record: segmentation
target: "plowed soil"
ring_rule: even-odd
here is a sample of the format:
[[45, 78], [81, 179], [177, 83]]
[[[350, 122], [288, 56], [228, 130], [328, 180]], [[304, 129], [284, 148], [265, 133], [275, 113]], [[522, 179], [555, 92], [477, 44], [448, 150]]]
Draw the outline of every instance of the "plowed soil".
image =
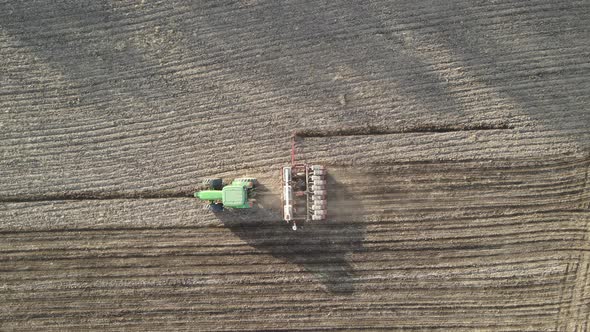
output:
[[[443, 330], [588, 331], [590, 314], [590, 109], [590, 3], [586, 1], [258, 1], [0, 1], [0, 331], [129, 330]], [[279, 168], [290, 163], [290, 136], [297, 133], [297, 159], [329, 168], [328, 221], [305, 224], [295, 232], [281, 219]], [[254, 176], [261, 182], [255, 209], [212, 214], [191, 196], [204, 178]]]

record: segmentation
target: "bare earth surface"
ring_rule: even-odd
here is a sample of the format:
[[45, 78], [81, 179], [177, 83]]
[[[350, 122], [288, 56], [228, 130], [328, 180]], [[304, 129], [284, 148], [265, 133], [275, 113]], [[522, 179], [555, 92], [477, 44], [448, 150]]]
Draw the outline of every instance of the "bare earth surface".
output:
[[[0, 331], [125, 330], [345, 330], [349, 329], [589, 331], [590, 311], [590, 1], [255, 1], [0, 1]], [[289, 162], [289, 138], [293, 130], [300, 131], [299, 150], [301, 159], [326, 165], [330, 171], [329, 220], [293, 231], [280, 220], [279, 168]], [[262, 186], [257, 209], [213, 215], [190, 195], [204, 177], [259, 177]]]

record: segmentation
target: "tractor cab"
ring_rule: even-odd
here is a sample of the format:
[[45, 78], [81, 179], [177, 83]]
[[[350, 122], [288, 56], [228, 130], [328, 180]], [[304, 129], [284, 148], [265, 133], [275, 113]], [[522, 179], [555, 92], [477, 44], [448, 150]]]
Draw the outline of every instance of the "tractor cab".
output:
[[225, 207], [240, 208], [247, 208], [251, 207], [251, 204], [248, 204], [248, 193], [247, 189], [243, 186], [239, 185], [235, 185], [231, 184], [233, 185], [225, 186], [222, 190], [222, 201]]
[[238, 178], [228, 185], [223, 185], [222, 179], [206, 179], [203, 183], [202, 189], [194, 194], [195, 197], [205, 201], [209, 202], [208, 207], [214, 212], [218, 212], [223, 211], [224, 207], [243, 209], [252, 207], [254, 200], [252, 199], [255, 195], [256, 179], [252, 178]]

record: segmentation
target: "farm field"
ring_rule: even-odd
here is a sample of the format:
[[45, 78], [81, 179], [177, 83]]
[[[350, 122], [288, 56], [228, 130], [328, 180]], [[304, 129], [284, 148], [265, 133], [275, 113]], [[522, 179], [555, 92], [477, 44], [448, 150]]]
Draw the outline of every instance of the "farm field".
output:
[[[0, 1], [0, 331], [119, 330], [238, 330], [242, 331], [311, 330], [588, 331], [590, 315], [590, 9], [588, 1], [319, 1], [25, 1]], [[295, 232], [281, 219], [280, 168], [290, 162], [290, 137], [297, 131], [297, 158], [328, 167], [328, 221], [306, 224]], [[213, 214], [191, 196], [204, 178], [254, 176], [262, 183], [255, 209]]]

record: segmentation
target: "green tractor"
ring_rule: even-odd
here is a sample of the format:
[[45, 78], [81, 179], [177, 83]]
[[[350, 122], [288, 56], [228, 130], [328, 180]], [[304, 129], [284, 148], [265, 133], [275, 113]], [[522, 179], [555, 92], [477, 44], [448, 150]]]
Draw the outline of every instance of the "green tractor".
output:
[[257, 180], [254, 178], [239, 178], [235, 179], [229, 184], [224, 185], [222, 179], [218, 178], [204, 180], [200, 191], [194, 193], [195, 197], [207, 202], [210, 210], [214, 212], [219, 212], [223, 211], [224, 207], [243, 209], [252, 207], [254, 202], [255, 191], [257, 184]]

